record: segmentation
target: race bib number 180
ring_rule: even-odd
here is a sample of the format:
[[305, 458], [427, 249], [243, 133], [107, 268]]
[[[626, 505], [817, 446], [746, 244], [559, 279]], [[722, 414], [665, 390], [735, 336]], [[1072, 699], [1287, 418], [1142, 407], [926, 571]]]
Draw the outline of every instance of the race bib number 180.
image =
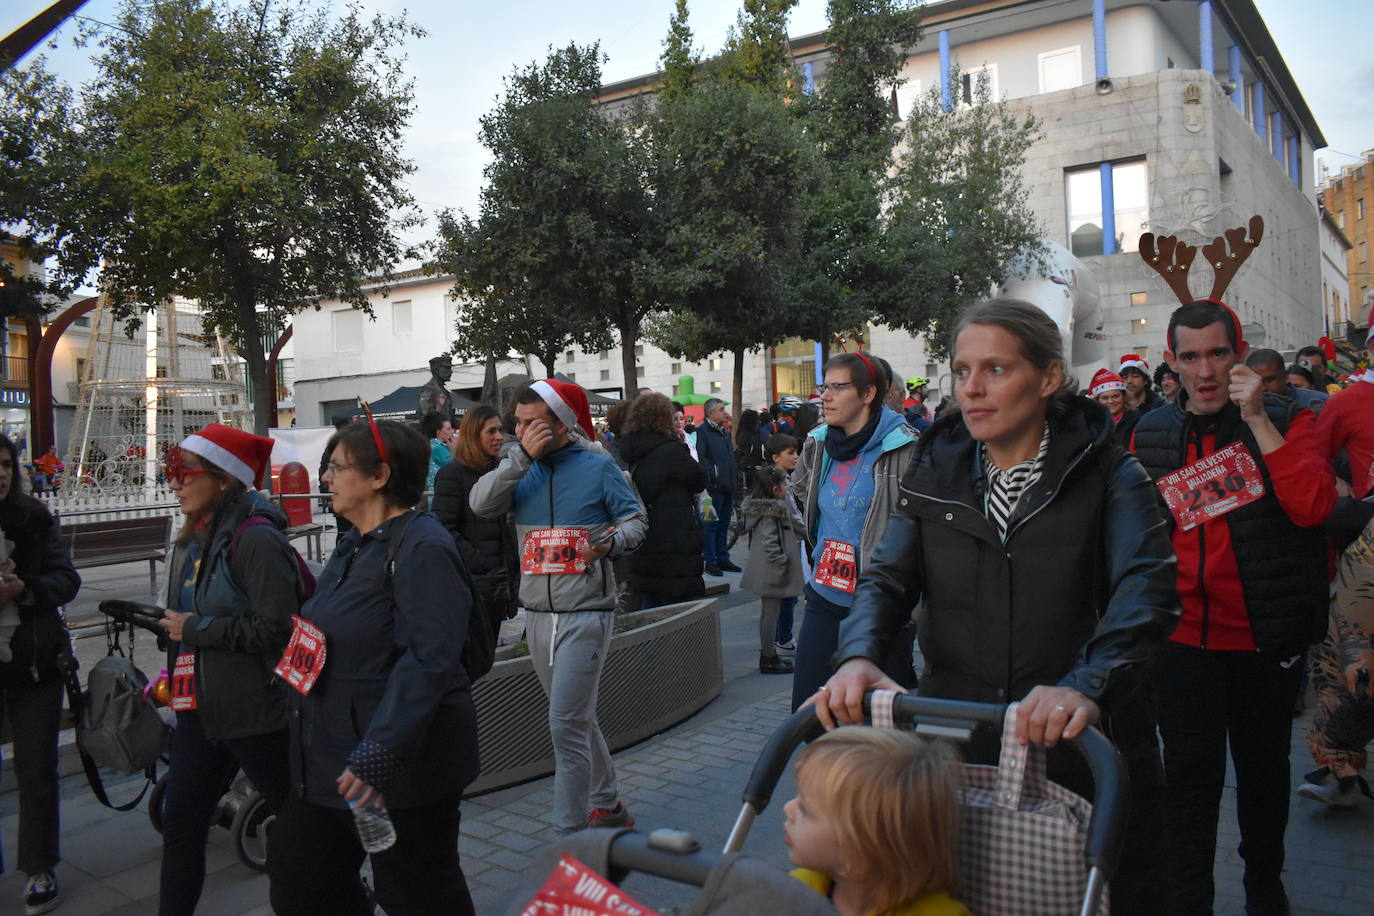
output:
[[321, 674], [326, 658], [326, 636], [322, 630], [297, 615], [292, 615], [293, 632], [282, 656], [274, 670], [290, 686], [303, 695], [308, 695]]
[[1237, 442], [1159, 479], [1156, 484], [1181, 530], [1188, 531], [1200, 524], [1222, 516], [1261, 498], [1265, 492], [1263, 477], [1254, 458], [1244, 444]]
[[587, 529], [581, 527], [534, 529], [527, 533], [523, 542], [521, 558], [521, 572], [527, 575], [556, 575], [581, 574], [586, 571], [586, 562], [578, 548], [579, 544], [586, 541]]

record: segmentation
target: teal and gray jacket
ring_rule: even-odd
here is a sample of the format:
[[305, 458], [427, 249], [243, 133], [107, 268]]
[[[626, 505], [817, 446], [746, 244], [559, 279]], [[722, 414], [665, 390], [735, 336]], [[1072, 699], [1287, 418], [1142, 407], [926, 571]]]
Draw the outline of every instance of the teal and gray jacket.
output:
[[648, 533], [645, 510], [622, 472], [608, 455], [591, 449], [576, 438], [567, 445], [534, 461], [520, 446], [509, 448], [496, 468], [481, 477], [470, 491], [469, 504], [475, 515], [494, 519], [513, 512], [518, 544], [523, 545], [530, 532], [551, 528], [584, 528], [594, 533], [614, 524], [616, 530], [609, 555], [589, 565], [584, 574], [521, 574], [518, 601], [526, 609], [550, 612], [595, 610], [610, 611], [617, 606], [618, 594], [610, 559], [635, 549]]

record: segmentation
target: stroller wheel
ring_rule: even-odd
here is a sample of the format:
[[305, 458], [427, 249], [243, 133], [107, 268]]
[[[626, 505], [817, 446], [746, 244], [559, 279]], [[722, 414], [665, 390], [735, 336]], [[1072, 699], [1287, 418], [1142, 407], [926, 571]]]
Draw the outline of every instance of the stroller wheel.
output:
[[236, 853], [241, 862], [260, 873], [266, 870], [268, 830], [275, 818], [264, 796], [254, 790], [245, 799], [236, 812], [230, 831]]
[[147, 806], [149, 819], [154, 829], [161, 833], [163, 829], [163, 806], [169, 778], [169, 772], [164, 771], [153, 786], [148, 796]]

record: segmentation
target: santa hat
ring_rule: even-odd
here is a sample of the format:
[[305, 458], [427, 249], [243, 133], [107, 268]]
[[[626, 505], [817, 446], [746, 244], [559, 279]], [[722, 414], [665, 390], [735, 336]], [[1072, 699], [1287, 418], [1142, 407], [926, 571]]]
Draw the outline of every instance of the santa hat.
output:
[[1135, 369], [1148, 377], [1150, 374], [1148, 363], [1141, 357], [1134, 353], [1129, 353], [1122, 356], [1120, 360], [1119, 372], [1123, 374], [1128, 369]]
[[274, 445], [274, 440], [219, 424], [210, 424], [198, 432], [187, 437], [180, 445], [183, 450], [192, 453], [213, 464], [251, 488], [258, 487], [269, 469]]
[[585, 432], [588, 438], [594, 437], [588, 401], [585, 391], [578, 385], [553, 379], [534, 382], [531, 387], [542, 399], [557, 419], [570, 428], [578, 425]]
[[1097, 371], [1092, 378], [1090, 386], [1090, 395], [1095, 398], [1104, 393], [1115, 390], [1126, 391], [1126, 385], [1121, 376], [1106, 367]]

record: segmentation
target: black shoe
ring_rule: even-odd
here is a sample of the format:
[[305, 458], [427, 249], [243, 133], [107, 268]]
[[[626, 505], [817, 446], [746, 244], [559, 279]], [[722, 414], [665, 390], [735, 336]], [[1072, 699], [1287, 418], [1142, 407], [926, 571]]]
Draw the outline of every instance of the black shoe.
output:
[[709, 564], [705, 566], [705, 571], [706, 575], [719, 577], [723, 575], [721, 568], [715, 565]]
[[55, 909], [59, 905], [57, 880], [53, 871], [45, 871], [30, 877], [27, 883], [25, 898], [25, 910], [26, 916], [37, 916]]
[[761, 654], [759, 661], [759, 671], [763, 674], [788, 674], [793, 673], [793, 663], [776, 655], [772, 656], [766, 656]]
[[720, 569], [728, 572], [741, 572], [743, 571], [741, 567], [728, 560], [720, 563], [719, 566]]

